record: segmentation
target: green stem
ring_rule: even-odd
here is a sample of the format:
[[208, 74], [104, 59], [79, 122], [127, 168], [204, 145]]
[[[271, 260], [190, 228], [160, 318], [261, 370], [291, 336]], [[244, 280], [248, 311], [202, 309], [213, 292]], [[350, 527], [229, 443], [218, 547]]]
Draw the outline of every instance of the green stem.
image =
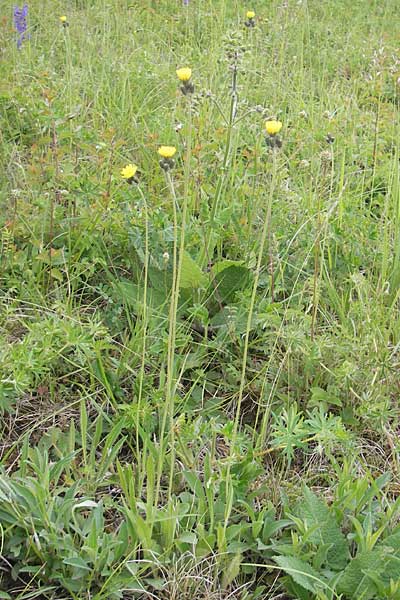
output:
[[218, 181], [211, 209], [208, 233], [204, 247], [199, 256], [199, 263], [201, 267], [204, 267], [207, 261], [211, 259], [215, 245], [214, 238], [215, 221], [218, 208], [226, 180], [226, 174], [231, 152], [233, 126], [234, 126], [237, 109], [238, 96], [237, 93], [237, 57], [233, 66], [232, 85], [230, 109], [224, 155], [221, 169], [222, 171]]
[[184, 253], [185, 241], [185, 225], [187, 217], [188, 205], [189, 187], [191, 144], [188, 143], [185, 172], [185, 194], [182, 212], [182, 220], [178, 247], [178, 202], [172, 177], [170, 171], [166, 171], [166, 178], [173, 202], [173, 220], [174, 236], [173, 259], [173, 275], [169, 316], [169, 331], [168, 338], [166, 392], [165, 403], [160, 431], [160, 445], [157, 468], [157, 478], [155, 498], [155, 507], [157, 507], [159, 499], [163, 464], [165, 456], [166, 446], [165, 432], [168, 422], [170, 431], [169, 439], [171, 448], [169, 486], [169, 494], [171, 494], [173, 480], [175, 447], [174, 418], [174, 401], [176, 389], [175, 372], [175, 360], [176, 326], [178, 308], [180, 283]]
[[[138, 472], [139, 474], [144, 472], [140, 467], [141, 456], [140, 449], [140, 437], [139, 433], [140, 429], [140, 419], [143, 391], [143, 387], [145, 368], [146, 349], [147, 337], [148, 313], [147, 309], [148, 281], [149, 255], [149, 235], [148, 212], [148, 208], [146, 198], [141, 188], [137, 186], [140, 195], [142, 200], [145, 212], [145, 251], [144, 274], [143, 306], [142, 317], [143, 328], [142, 337], [142, 345], [141, 364], [139, 374], [139, 387], [137, 401], [136, 424], [136, 445]], [[142, 460], [145, 461], [145, 455]]]
[[[272, 203], [275, 186], [277, 170], [277, 153], [274, 149], [273, 156], [273, 169], [271, 187], [268, 199], [265, 217], [260, 239], [260, 244], [249, 309], [246, 328], [242, 361], [241, 376], [238, 395], [238, 399], [235, 414], [230, 451], [230, 454], [226, 482], [229, 482], [230, 469], [234, 455], [241, 413], [241, 409], [246, 381], [246, 375], [250, 333], [260, 275], [267, 235], [271, 225], [270, 225], [272, 209]], [[225, 514], [225, 527], [227, 526], [230, 514]]]
[[172, 283], [169, 316], [169, 326], [167, 352], [167, 373], [165, 403], [163, 411], [162, 419], [159, 437], [159, 451], [157, 465], [157, 477], [154, 506], [156, 510], [159, 500], [162, 472], [165, 455], [165, 433], [168, 419], [172, 424], [173, 416], [174, 390], [173, 379], [174, 381], [174, 358], [176, 334], [176, 317], [178, 301], [179, 288], [177, 288], [178, 272], [178, 233], [177, 210], [177, 199], [172, 178], [169, 170], [165, 172], [167, 183], [171, 193], [173, 206], [173, 228], [174, 234]]

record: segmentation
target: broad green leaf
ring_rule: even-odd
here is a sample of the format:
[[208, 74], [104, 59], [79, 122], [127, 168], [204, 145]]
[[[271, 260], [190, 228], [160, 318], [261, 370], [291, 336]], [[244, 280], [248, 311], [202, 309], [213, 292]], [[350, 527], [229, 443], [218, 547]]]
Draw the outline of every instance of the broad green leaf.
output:
[[[211, 324], [213, 328], [233, 332], [237, 335], [241, 335], [246, 332], [248, 320], [248, 314], [243, 308], [233, 305], [223, 306], [223, 308], [217, 312], [211, 320]], [[250, 328], [254, 328], [256, 321], [254, 318]]]
[[91, 571], [91, 567], [89, 567], [87, 563], [80, 557], [70, 557], [72, 558], [67, 558], [63, 559], [63, 563], [70, 566], [80, 569]]
[[198, 500], [205, 504], [206, 498], [201, 480], [196, 476], [196, 474], [190, 471], [183, 471], [183, 475]]
[[309, 404], [310, 407], [316, 406], [318, 407], [321, 405], [327, 407], [331, 405], [342, 406], [342, 402], [340, 398], [339, 398], [329, 391], [327, 391], [319, 387], [311, 387], [311, 398]]
[[265, 544], [278, 530], [282, 529], [291, 525], [291, 521], [289, 519], [277, 520], [273, 518], [269, 518], [265, 520], [262, 531], [262, 539]]
[[[290, 578], [286, 576], [285, 581], [285, 590], [287, 590], [292, 598], [294, 598], [297, 600], [315, 600], [315, 595], [310, 592]], [[321, 600], [326, 600], [326, 598], [321, 598]]]
[[307, 524], [308, 528], [315, 530], [309, 535], [309, 540], [316, 545], [330, 546], [327, 555], [328, 564], [330, 567], [338, 570], [344, 568], [347, 563], [349, 553], [347, 541], [336, 522], [333, 513], [325, 503], [321, 500], [307, 488], [304, 488], [304, 497], [298, 506], [297, 513]]
[[214, 276], [214, 277], [228, 268], [233, 267], [244, 267], [244, 262], [235, 260], [224, 259], [215, 263], [212, 268], [212, 272]]
[[153, 550], [155, 544], [152, 538], [152, 530], [150, 525], [135, 511], [129, 509], [125, 505], [125, 513], [132, 527], [144, 550]]
[[251, 276], [250, 270], [239, 261], [232, 261], [224, 260], [214, 265], [212, 269], [212, 286], [214, 289], [214, 297], [225, 305], [233, 300], [235, 292], [243, 289], [248, 286]]
[[188, 253], [185, 252], [182, 259], [182, 263], [179, 284], [179, 288], [197, 288], [207, 286], [208, 278], [202, 271], [198, 265], [191, 257]]
[[389, 536], [383, 540], [376, 546], [375, 550], [381, 550], [387, 554], [386, 565], [382, 578], [388, 585], [391, 580], [396, 581], [400, 581], [400, 533], [398, 532]]
[[319, 589], [327, 588], [327, 581], [315, 570], [307, 563], [295, 557], [278, 556], [274, 558], [278, 565], [288, 574], [292, 577], [294, 581], [307, 590], [315, 593]]
[[379, 576], [386, 569], [387, 561], [387, 553], [383, 550], [375, 549], [370, 551], [366, 551], [359, 554], [351, 561], [343, 572], [338, 582], [338, 592], [353, 600], [369, 600], [376, 597], [377, 588], [370, 575]]
[[198, 540], [197, 535], [193, 532], [187, 531], [189, 532], [183, 532], [179, 537], [177, 541], [180, 542], [192, 544], [196, 544]]
[[195, 549], [195, 554], [197, 558], [201, 558], [211, 554], [214, 550], [216, 542], [216, 534], [209, 534], [201, 538], [200, 537]]
[[53, 486], [57, 484], [62, 473], [70, 464], [75, 457], [77, 452], [74, 452], [69, 455], [63, 458], [51, 466], [49, 473], [49, 478], [51, 482], [52, 480]]
[[56, 268], [52, 268], [51, 270], [51, 274], [52, 278], [62, 282], [63, 280], [63, 275], [60, 270]]
[[[132, 308], [136, 312], [141, 312], [144, 299], [144, 287], [142, 284], [138, 284], [124, 280], [117, 282], [113, 282], [113, 296], [116, 301], [123, 302]], [[166, 301], [168, 293], [166, 286], [163, 290], [162, 285], [160, 289], [153, 287], [147, 287], [146, 302], [148, 307], [160, 309]], [[159, 277], [161, 284], [164, 280], [164, 274], [160, 270]]]
[[400, 532], [397, 532], [387, 537], [383, 540], [380, 542], [379, 546], [383, 546], [388, 547], [392, 549], [396, 555], [400, 556]]
[[146, 578], [144, 580], [148, 586], [152, 588], [160, 591], [164, 588], [166, 584], [165, 579], [161, 578], [151, 578], [153, 579]]

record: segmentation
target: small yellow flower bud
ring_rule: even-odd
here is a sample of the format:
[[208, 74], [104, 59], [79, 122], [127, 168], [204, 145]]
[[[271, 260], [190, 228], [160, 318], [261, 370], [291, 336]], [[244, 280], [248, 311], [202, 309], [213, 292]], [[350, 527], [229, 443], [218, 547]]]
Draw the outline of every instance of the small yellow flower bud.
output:
[[61, 23], [66, 23], [67, 21], [67, 16], [63, 15], [64, 16], [60, 16], [59, 19]]

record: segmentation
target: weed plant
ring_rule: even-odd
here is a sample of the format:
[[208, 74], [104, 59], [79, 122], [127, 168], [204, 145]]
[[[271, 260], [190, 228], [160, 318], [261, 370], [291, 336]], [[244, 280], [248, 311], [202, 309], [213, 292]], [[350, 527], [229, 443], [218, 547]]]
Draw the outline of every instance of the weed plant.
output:
[[400, 599], [399, 461], [400, 231], [399, 138], [400, 25], [397, 0], [255, 0], [251, 6], [235, 0], [67, 0], [32, 0], [18, 7], [3, 0], [0, 17], [0, 600], [256, 599], [341, 600]]

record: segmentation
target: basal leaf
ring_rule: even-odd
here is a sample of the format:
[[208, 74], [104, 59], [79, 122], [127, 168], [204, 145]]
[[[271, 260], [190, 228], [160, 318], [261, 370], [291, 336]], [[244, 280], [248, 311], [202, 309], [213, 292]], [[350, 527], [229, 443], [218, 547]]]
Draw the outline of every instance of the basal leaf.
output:
[[214, 265], [212, 270], [214, 293], [219, 302], [226, 304], [232, 301], [235, 293], [240, 290], [245, 288], [249, 284], [251, 275], [250, 270], [239, 261], [232, 261], [224, 260]]
[[306, 487], [304, 490], [304, 497], [299, 504], [297, 511], [298, 515], [306, 522], [310, 529], [314, 527], [314, 531], [310, 535], [309, 540], [317, 545], [331, 546], [327, 553], [327, 559], [329, 567], [339, 570], [345, 567], [348, 560], [348, 545], [345, 537], [336, 522], [333, 513], [325, 503], [321, 500]]
[[208, 279], [206, 275], [202, 271], [198, 265], [191, 257], [188, 253], [184, 253], [182, 260], [182, 264], [179, 284], [180, 288], [197, 288], [202, 287], [207, 285]]
[[307, 563], [295, 557], [278, 556], [274, 558], [278, 565], [289, 575], [290, 575], [295, 582], [307, 590], [316, 593], [318, 589], [323, 588], [327, 586], [327, 581], [315, 570]]
[[344, 594], [346, 598], [350, 598], [353, 600], [369, 600], [376, 597], [377, 588], [371, 576], [375, 577], [378, 576], [385, 570], [387, 562], [387, 553], [382, 549], [373, 549], [375, 550], [361, 552], [350, 562], [344, 571], [338, 582], [338, 592]]

